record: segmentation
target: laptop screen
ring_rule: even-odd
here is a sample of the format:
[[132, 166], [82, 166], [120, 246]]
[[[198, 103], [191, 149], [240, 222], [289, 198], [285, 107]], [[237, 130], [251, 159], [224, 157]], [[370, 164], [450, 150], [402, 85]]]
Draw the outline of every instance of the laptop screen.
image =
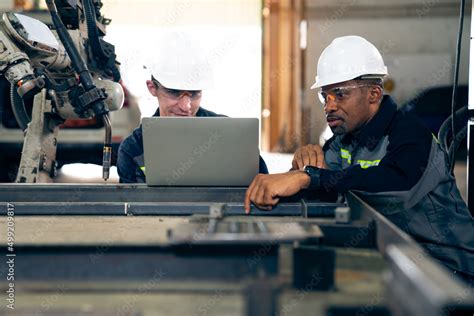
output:
[[143, 119], [142, 123], [146, 179], [147, 184], [151, 186], [248, 186], [258, 172], [259, 160], [259, 151], [258, 147], [259, 131], [258, 118], [198, 117], [179, 118], [175, 117], [152, 117]]

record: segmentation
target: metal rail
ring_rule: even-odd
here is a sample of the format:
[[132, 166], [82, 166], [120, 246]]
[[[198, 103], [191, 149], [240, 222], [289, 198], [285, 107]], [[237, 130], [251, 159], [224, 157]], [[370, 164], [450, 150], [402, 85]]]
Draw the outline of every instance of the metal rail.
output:
[[474, 314], [474, 291], [456, 278], [446, 268], [442, 266], [431, 257], [408, 235], [353, 193], [349, 193], [346, 198], [351, 209], [372, 219], [375, 223], [375, 231], [376, 247], [386, 258], [390, 267], [386, 279], [386, 290], [390, 309], [394, 315], [467, 315]]
[[[205, 215], [209, 213], [210, 202], [133, 202], [68, 202], [64, 203], [56, 202], [0, 202], [0, 215], [5, 215], [8, 208], [8, 203], [14, 207], [16, 215], [83, 215], [144, 215], [175, 216], [187, 216], [199, 214]], [[283, 216], [302, 216], [302, 211], [300, 203], [286, 203], [278, 206], [271, 212], [259, 210], [253, 207], [252, 212], [253, 215], [272, 217]], [[334, 217], [336, 207], [345, 205], [336, 203], [313, 203], [308, 205], [307, 210], [307, 217]], [[245, 215], [243, 203], [228, 203], [226, 215]]]
[[[195, 214], [208, 214], [210, 205], [217, 202], [226, 203], [228, 207], [226, 215], [244, 215], [243, 205], [246, 189], [241, 187], [150, 187], [144, 184], [122, 185], [106, 185], [102, 184], [90, 185], [66, 184], [0, 184], [0, 214], [6, 214], [7, 203], [14, 204], [15, 214], [20, 215], [170, 215], [187, 216]], [[252, 206], [252, 214], [262, 216], [302, 216], [302, 210], [300, 202], [295, 199], [287, 199], [274, 208], [273, 212], [262, 211]], [[317, 201], [308, 201], [305, 209], [308, 217], [334, 217], [335, 208], [346, 205], [341, 203], [324, 203]]]

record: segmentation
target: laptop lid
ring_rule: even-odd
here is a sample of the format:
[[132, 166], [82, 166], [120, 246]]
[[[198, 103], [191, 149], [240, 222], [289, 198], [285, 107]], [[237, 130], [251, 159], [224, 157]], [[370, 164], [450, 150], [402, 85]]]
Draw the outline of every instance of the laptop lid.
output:
[[259, 171], [259, 151], [258, 147], [259, 129], [258, 118], [198, 117], [187, 117], [183, 118], [171, 117], [151, 117], [142, 119], [146, 183], [151, 186], [248, 186]]

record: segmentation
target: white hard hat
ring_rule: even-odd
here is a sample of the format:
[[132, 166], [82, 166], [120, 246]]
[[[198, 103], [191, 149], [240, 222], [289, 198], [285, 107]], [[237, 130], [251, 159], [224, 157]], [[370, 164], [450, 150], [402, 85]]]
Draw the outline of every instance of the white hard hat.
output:
[[329, 46], [325, 48], [320, 57], [318, 62], [317, 71], [315, 82], [311, 87], [311, 89], [346, 81], [354, 79], [364, 75], [369, 75], [382, 78], [388, 74], [387, 68], [380, 53], [374, 45], [365, 39], [359, 36], [342, 36], [334, 39]]
[[183, 32], [174, 31], [166, 34], [163, 39], [159, 43], [159, 50], [147, 61], [145, 66], [150, 70], [152, 76], [161, 84], [167, 88], [181, 90], [202, 90], [208, 88], [212, 85], [212, 75], [211, 66], [200, 46], [190, 35]]

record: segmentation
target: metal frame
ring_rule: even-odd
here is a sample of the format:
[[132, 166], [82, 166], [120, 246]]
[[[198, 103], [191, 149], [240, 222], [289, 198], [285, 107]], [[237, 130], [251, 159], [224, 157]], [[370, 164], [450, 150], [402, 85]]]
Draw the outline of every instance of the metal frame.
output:
[[386, 288], [390, 309], [394, 315], [461, 315], [474, 314], [474, 295], [473, 290], [452, 276], [454, 275], [434, 260], [408, 235], [388, 220], [382, 215], [354, 194], [350, 193], [347, 196], [349, 206], [353, 209], [360, 211], [363, 216], [367, 216], [375, 222], [376, 230], [376, 247], [388, 261], [390, 269], [386, 278]]
[[[186, 216], [197, 214], [208, 214], [210, 203], [227, 203], [226, 215], [244, 215], [244, 203], [246, 188], [238, 187], [150, 187], [144, 184], [122, 185], [109, 185], [97, 184], [93, 185], [63, 184], [0, 184], [0, 204], [0, 214], [6, 214], [6, 203], [14, 203], [16, 215], [163, 215]], [[272, 212], [262, 211], [252, 206], [252, 214], [262, 216], [302, 216], [302, 202], [294, 199], [288, 199], [273, 209]], [[341, 203], [323, 203], [309, 200], [305, 209], [308, 217], [334, 217], [335, 208], [346, 205]]]
[[[389, 267], [386, 279], [387, 303], [394, 315], [419, 315], [421, 311], [434, 315], [449, 315], [474, 310], [474, 296], [472, 290], [459, 281], [445, 268], [436, 262], [409, 236], [353, 193], [348, 193], [347, 203], [351, 210], [351, 223], [338, 223], [335, 218], [335, 208], [345, 205], [338, 203], [320, 203], [312, 201], [295, 202], [291, 201], [282, 203], [272, 212], [253, 211], [253, 215], [294, 216], [283, 220], [310, 225], [317, 224], [325, 236], [321, 245], [347, 246], [346, 241], [362, 232], [364, 237], [357, 246], [377, 249], [385, 258]], [[243, 215], [244, 188], [196, 188], [148, 187], [144, 185], [37, 185], [8, 184], [0, 186], [0, 202], [14, 202], [16, 215], [115, 215], [119, 216], [134, 215], [191, 215], [208, 214], [210, 205], [220, 201], [227, 204], [226, 216]], [[227, 272], [230, 263], [233, 267], [245, 266], [246, 258], [254, 254], [256, 249], [249, 245], [237, 245], [233, 248], [215, 246], [171, 247], [116, 247], [109, 245], [101, 258], [103, 265], [94, 265], [94, 269], [107, 272], [108, 280], [146, 277], [152, 272], [148, 270], [130, 268], [141, 262], [170, 262], [169, 271], [180, 270], [168, 274], [169, 280], [190, 278], [189, 264], [216, 267], [210, 270], [203, 268], [194, 277], [199, 280], [221, 278], [234, 281], [240, 275], [253, 278], [263, 271], [266, 279], [274, 279], [278, 272], [278, 243], [270, 246], [272, 255], [261, 261], [258, 267], [235, 274]], [[97, 278], [100, 273], [94, 272], [79, 263], [84, 261], [88, 252], [99, 249], [93, 246], [88, 248], [74, 247], [63, 248], [52, 246], [18, 247], [29, 268], [17, 266], [17, 271], [29, 271], [23, 278], [34, 280], [60, 279], [71, 273], [79, 278]], [[110, 273], [110, 267], [119, 259], [124, 261], [123, 275]], [[60, 268], [52, 272], [45, 263], [55, 260]], [[274, 306], [261, 306], [265, 310], [274, 310]], [[71, 267], [78, 267], [78, 271], [70, 271]], [[134, 271], [144, 271], [139, 276]], [[155, 270], [158, 265], [151, 265]], [[327, 218], [319, 218], [321, 214]]]
[[52, 101], [47, 98], [47, 90], [42, 88], [41, 93], [35, 95], [33, 106], [32, 119], [27, 129], [23, 146], [20, 164], [17, 175], [16, 182], [23, 183], [52, 183], [52, 177], [56, 175], [56, 161], [57, 141], [59, 126], [63, 121], [59, 118], [53, 115]]
[[0, 201], [7, 202], [55, 202], [59, 203], [94, 202], [92, 203], [105, 202], [109, 203], [114, 202], [138, 202], [142, 203], [149, 202], [194, 202], [243, 202], [246, 188], [238, 187], [150, 187], [145, 184], [44, 184], [27, 184], [16, 183], [12, 184], [0, 184]]
[[[19, 280], [33, 282], [59, 282], [64, 280], [81, 282], [116, 281], [146, 281], [152, 279], [158, 272], [164, 281], [170, 280], [174, 281], [187, 280], [201, 281], [203, 280], [236, 281], [248, 278], [255, 278], [262, 275], [267, 277], [274, 276], [278, 273], [278, 245], [272, 245], [266, 251], [266, 255], [250, 266], [248, 262], [261, 247], [260, 245], [239, 245], [235, 247], [205, 246], [159, 247], [98, 245], [84, 246], [38, 246], [16, 247], [15, 278]], [[0, 277], [6, 280], [6, 271], [0, 271]]]
[[[149, 215], [172, 216], [187, 216], [199, 214], [206, 215], [209, 213], [209, 207], [211, 203], [207, 202], [147, 202], [143, 203], [137, 202], [101, 202], [97, 203], [93, 202], [71, 202], [66, 205], [61, 205], [56, 202], [8, 202], [15, 204], [15, 215], [118, 215]], [[252, 215], [272, 217], [281, 216], [302, 216], [301, 203], [287, 203], [279, 206], [271, 212], [262, 211], [252, 207]], [[335, 209], [342, 204], [334, 203], [313, 203], [308, 205], [308, 212], [307, 217], [334, 217]], [[228, 203], [226, 215], [244, 215], [244, 208], [243, 203]], [[5, 201], [0, 207], [0, 215], [5, 215], [7, 209]]]

